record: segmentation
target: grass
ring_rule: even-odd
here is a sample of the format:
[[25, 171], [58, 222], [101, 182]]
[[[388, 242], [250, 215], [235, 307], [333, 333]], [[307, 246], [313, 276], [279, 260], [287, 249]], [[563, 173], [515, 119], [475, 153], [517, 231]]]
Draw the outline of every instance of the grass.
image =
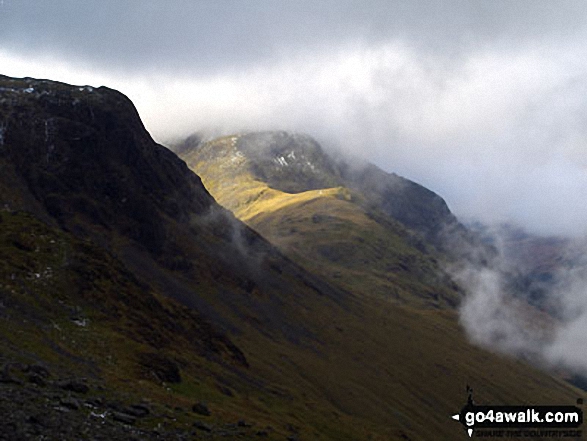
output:
[[[123, 264], [95, 245], [48, 226], [29, 214], [18, 212], [2, 212], [0, 218], [0, 290], [2, 305], [0, 309], [0, 352], [6, 357], [26, 363], [41, 362], [51, 367], [51, 372], [58, 377], [88, 377], [93, 388], [99, 386], [105, 389], [103, 394], [136, 402], [145, 398], [159, 406], [182, 407], [188, 410], [195, 400], [204, 399], [221, 402], [224, 396], [218, 389], [190, 388], [196, 378], [214, 378], [216, 372], [225, 372], [225, 368], [203, 355], [194, 331], [196, 317], [187, 309], [139, 284], [125, 270]], [[181, 363], [181, 371], [186, 380], [176, 390], [141, 374], [137, 361], [138, 354], [155, 351]], [[150, 305], [156, 305], [156, 315], [149, 312]], [[175, 323], [166, 322], [168, 315]], [[149, 334], [149, 327], [154, 328], [153, 335]]]
[[[371, 296], [369, 303], [360, 296], [348, 302], [333, 303], [329, 297], [312, 295], [284, 269], [284, 277], [300, 297], [284, 287], [262, 296], [278, 296], [288, 321], [311, 329], [312, 335], [295, 343], [273, 334], [266, 334], [237, 314], [233, 316], [241, 331], [231, 337], [246, 355], [250, 367], [244, 370], [224, 361], [202, 356], [188, 323], [197, 319], [180, 306], [137, 282], [120, 261], [97, 246], [42, 223], [27, 213], [1, 213], [0, 243], [2, 300], [6, 305], [0, 320], [0, 350], [26, 362], [44, 360], [58, 376], [86, 376], [92, 384], [106, 387], [102, 394], [129, 403], [147, 399], [159, 413], [174, 416], [165, 423], [187, 430], [196, 417], [189, 411], [194, 401], [206, 401], [213, 416], [201, 418], [216, 426], [243, 420], [253, 424], [243, 439], [255, 439], [257, 431], [267, 431], [270, 439], [284, 439], [297, 431], [302, 439], [330, 440], [387, 439], [451, 439], [462, 428], [448, 418], [464, 404], [466, 383], [475, 387], [477, 401], [496, 404], [547, 403], [573, 403], [580, 392], [523, 364], [491, 354], [469, 345], [458, 325], [455, 312], [447, 310], [417, 309], [392, 303], [380, 296]], [[142, 376], [137, 364], [137, 354], [155, 350], [178, 363], [183, 381], [167, 385]], [[169, 333], [166, 316], [179, 321], [186, 330]], [[153, 341], [143, 320], [148, 319], [161, 340]], [[154, 427], [163, 421], [155, 417], [140, 422], [146, 427]], [[200, 294], [211, 299], [217, 295], [211, 285]], [[88, 319], [87, 326], [77, 326], [72, 317]], [[35, 277], [50, 266], [52, 277]]]
[[[13, 295], [2, 297], [13, 315], [0, 319], [0, 350], [27, 363], [40, 360], [50, 365], [53, 372], [62, 377], [88, 377], [92, 386], [105, 387], [104, 395], [130, 403], [146, 399], [162, 412], [173, 414], [175, 427], [189, 429], [194, 418], [189, 408], [196, 401], [206, 401], [214, 415], [205, 421], [217, 425], [244, 420], [254, 425], [251, 433], [270, 427], [268, 439], [284, 439], [292, 427], [316, 439], [358, 439], [365, 431], [353, 427], [361, 421], [341, 414], [342, 421], [331, 421], [331, 416], [338, 408], [324, 400], [329, 391], [315, 392], [315, 379], [300, 377], [299, 366], [311, 365], [313, 350], [308, 354], [308, 346], [297, 346], [281, 339], [268, 338], [243, 324], [243, 339], [237, 343], [246, 347], [252, 368], [244, 370], [198, 355], [199, 349], [181, 331], [168, 336], [165, 325], [157, 324], [157, 318], [147, 313], [148, 297], [153, 296], [159, 305], [158, 316], [169, 310], [177, 320], [182, 317], [181, 308], [174, 302], [137, 285], [121, 263], [90, 242], [84, 241], [46, 225], [28, 214], [16, 212], [1, 214], [0, 251], [2, 290], [8, 290]], [[154, 349], [180, 364], [182, 383], [165, 385], [142, 376], [137, 368], [137, 355]], [[142, 313], [152, 321], [152, 326], [170, 342], [168, 346], [157, 344], [155, 349], [141, 318]], [[290, 305], [291, 319], [297, 321], [316, 318], [299, 316], [296, 305]], [[51, 277], [30, 277], [49, 267], [53, 269]], [[147, 427], [160, 423], [158, 419], [147, 419], [142, 423]], [[296, 361], [295, 366], [283, 362], [282, 356], [271, 357], [277, 354]], [[86, 326], [77, 325], [72, 318], [84, 318]], [[324, 308], [319, 304], [311, 305], [313, 313]], [[222, 388], [232, 391], [228, 397]]]

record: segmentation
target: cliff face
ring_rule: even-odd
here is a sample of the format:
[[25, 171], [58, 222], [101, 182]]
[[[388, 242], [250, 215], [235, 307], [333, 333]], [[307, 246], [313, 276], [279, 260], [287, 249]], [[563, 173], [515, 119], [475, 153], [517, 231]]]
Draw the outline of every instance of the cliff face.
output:
[[[75, 87], [49, 81], [0, 77], [0, 365], [0, 411], [5, 415], [0, 430], [9, 439], [27, 439], [40, 435], [56, 439], [80, 438], [90, 431], [111, 439], [172, 437], [176, 430], [165, 428], [157, 435], [141, 420], [148, 415], [158, 424], [168, 417], [158, 396], [163, 384], [176, 384], [223, 370], [222, 365], [246, 371], [248, 364], [244, 354], [210, 316], [201, 313], [185, 288], [181, 303], [171, 300], [175, 293], [167, 284], [174, 278], [168, 268], [178, 263], [171, 259], [173, 249], [177, 250], [180, 265], [189, 262], [172, 235], [178, 224], [201, 231], [198, 225], [187, 222], [194, 216], [204, 216], [217, 205], [196, 176], [171, 152], [153, 142], [144, 128], [132, 103], [121, 94], [107, 88]], [[145, 277], [137, 268], [159, 272], [151, 278]]]
[[4, 77], [0, 79], [1, 102], [0, 110], [3, 132], [0, 159], [25, 185], [43, 209], [61, 225], [73, 230], [84, 227], [82, 218], [108, 230], [112, 229], [139, 241], [154, 253], [161, 249], [165, 238], [162, 215], [177, 220], [186, 220], [190, 213], [203, 213], [214, 201], [203, 187], [199, 179], [170, 151], [152, 141], [142, 124], [134, 106], [123, 94], [107, 88], [72, 87], [48, 81], [26, 80], [15, 80]]

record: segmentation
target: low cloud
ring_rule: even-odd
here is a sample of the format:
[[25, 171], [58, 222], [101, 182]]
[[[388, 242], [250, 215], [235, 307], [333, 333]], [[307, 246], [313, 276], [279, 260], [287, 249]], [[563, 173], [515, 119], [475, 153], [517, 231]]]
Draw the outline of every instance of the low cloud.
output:
[[526, 327], [529, 320], [523, 304], [519, 304], [510, 296], [506, 292], [504, 285], [504, 276], [499, 270], [491, 269], [474, 269], [469, 268], [453, 275], [457, 281], [466, 288], [468, 294], [462, 305], [460, 318], [463, 325], [472, 341], [476, 344], [518, 356], [535, 356], [541, 353], [544, 343], [545, 336]]
[[[555, 331], [552, 342], [545, 349], [545, 355], [548, 360], [555, 365], [561, 365], [567, 367], [587, 376], [587, 355], [585, 351], [587, 331], [587, 266], [584, 262], [580, 262], [575, 266], [564, 269], [557, 275], [559, 282], [557, 291], [553, 293], [558, 305], [562, 323]], [[582, 250], [584, 255], [587, 250], [587, 246], [583, 244]]]
[[587, 376], [587, 356], [584, 349], [587, 342], [587, 263], [584, 259], [587, 244], [583, 241], [569, 241], [559, 254], [563, 261], [551, 274], [553, 278], [542, 284], [534, 279], [532, 283], [542, 289], [542, 300], [535, 306], [531, 306], [530, 288], [516, 292], [514, 280], [521, 275], [515, 272], [521, 268], [528, 269], [525, 262], [508, 259], [507, 241], [497, 235], [493, 237], [499, 251], [488, 266], [482, 267], [465, 264], [458, 268], [452, 268], [448, 271], [464, 288], [467, 294], [460, 309], [460, 320], [469, 337], [474, 343], [487, 348], [529, 360], [534, 364], [551, 369], [562, 369], [572, 374]]

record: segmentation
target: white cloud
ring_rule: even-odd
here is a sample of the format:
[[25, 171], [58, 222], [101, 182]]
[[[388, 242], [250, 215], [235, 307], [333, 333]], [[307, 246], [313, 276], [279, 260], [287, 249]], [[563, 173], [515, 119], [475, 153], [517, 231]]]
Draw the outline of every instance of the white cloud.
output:
[[[541, 287], [547, 290], [544, 298], [551, 315], [547, 316], [529, 306], [522, 300], [518, 300], [508, 293], [508, 273], [513, 274], [512, 262], [505, 259], [502, 252], [492, 262], [492, 268], [478, 268], [465, 263], [462, 268], [450, 270], [453, 275], [466, 290], [467, 295], [460, 309], [460, 320], [470, 338], [476, 344], [515, 356], [522, 356], [546, 367], [565, 370], [587, 376], [587, 354], [585, 350], [587, 339], [587, 269], [585, 258], [586, 242], [574, 241], [568, 244], [564, 254], [565, 265], [561, 265], [550, 281]], [[498, 249], [505, 243], [499, 232], [495, 232]]]

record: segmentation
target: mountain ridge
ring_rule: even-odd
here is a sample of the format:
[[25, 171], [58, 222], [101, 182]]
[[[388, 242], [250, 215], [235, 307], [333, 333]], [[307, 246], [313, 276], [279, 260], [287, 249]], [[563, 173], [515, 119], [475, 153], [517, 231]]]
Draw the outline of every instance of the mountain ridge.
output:
[[[451, 224], [456, 222], [445, 201], [435, 193], [416, 183], [393, 173], [385, 172], [373, 164], [353, 164], [342, 156], [336, 157], [328, 155], [316, 140], [305, 134], [277, 131], [273, 132], [254, 132], [228, 136], [234, 148], [238, 142], [237, 154], [241, 153], [251, 160], [248, 167], [255, 178], [265, 182], [272, 188], [287, 193], [299, 193], [305, 191], [343, 186], [375, 196], [371, 202], [380, 205], [381, 209], [410, 228], [430, 235], [437, 234], [443, 224]], [[187, 151], [195, 151], [207, 143], [193, 138], [187, 138], [184, 142], [173, 145], [172, 149], [181, 152], [183, 157]]]
[[[286, 255], [289, 244], [297, 249], [297, 256], [302, 256], [304, 246], [313, 253], [340, 265], [334, 273], [343, 274], [350, 270], [349, 265], [362, 267], [371, 273], [379, 270], [378, 282], [371, 286], [378, 292], [386, 290], [394, 292], [394, 283], [388, 283], [390, 275], [402, 271], [416, 283], [423, 279], [429, 278], [427, 289], [438, 304], [439, 295], [436, 286], [449, 286], [442, 301], [455, 308], [460, 294], [454, 283], [430, 279], [429, 275], [443, 272], [437, 260], [449, 244], [457, 243], [455, 238], [444, 236], [449, 227], [458, 232], [456, 236], [462, 243], [470, 237], [459, 233], [462, 227], [439, 196], [419, 185], [393, 174], [388, 174], [372, 165], [357, 166], [340, 157], [329, 156], [316, 141], [307, 135], [278, 132], [262, 132], [229, 136], [191, 146], [179, 145], [181, 155], [192, 169], [202, 176], [206, 186], [219, 201], [239, 218], [264, 235], [272, 242], [281, 245]], [[348, 237], [340, 236], [336, 246], [329, 242], [319, 246], [320, 236], [333, 234], [337, 228]], [[309, 234], [308, 240], [302, 237], [300, 228]], [[344, 289], [353, 290], [354, 286], [344, 285]], [[413, 218], [426, 220], [414, 223]], [[306, 216], [308, 222], [299, 221]], [[307, 215], [313, 209], [315, 214]]]

